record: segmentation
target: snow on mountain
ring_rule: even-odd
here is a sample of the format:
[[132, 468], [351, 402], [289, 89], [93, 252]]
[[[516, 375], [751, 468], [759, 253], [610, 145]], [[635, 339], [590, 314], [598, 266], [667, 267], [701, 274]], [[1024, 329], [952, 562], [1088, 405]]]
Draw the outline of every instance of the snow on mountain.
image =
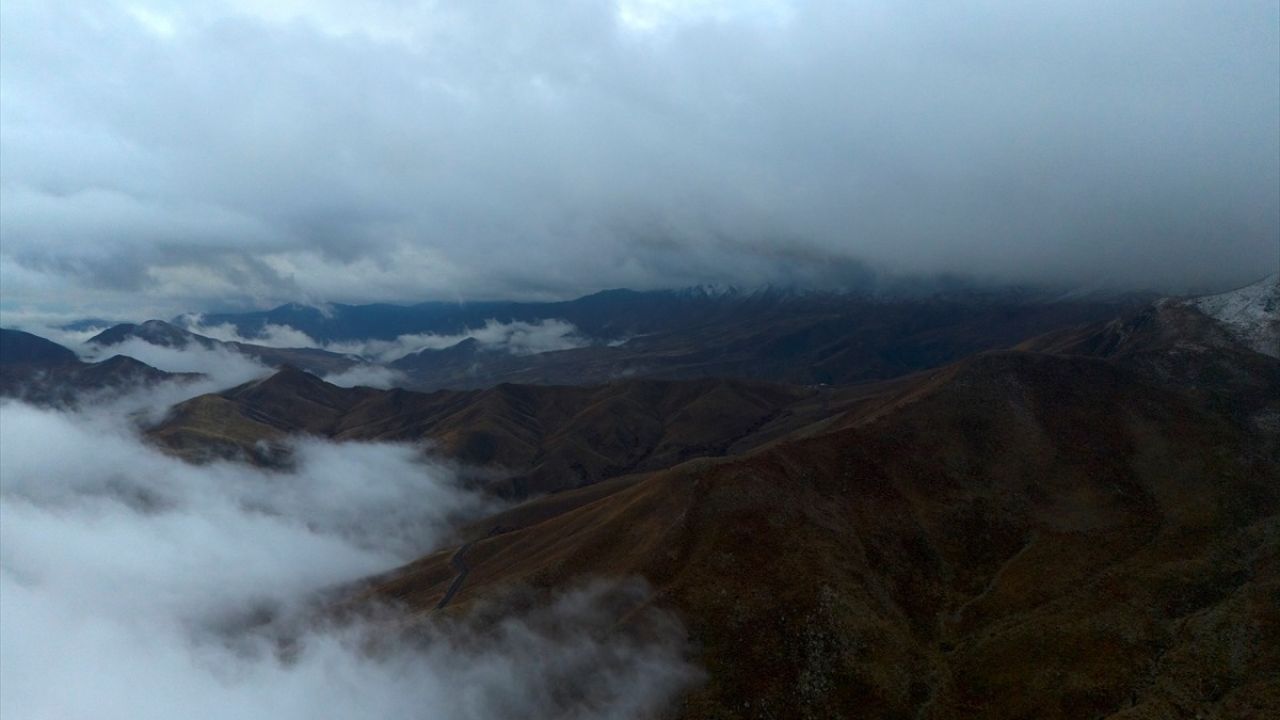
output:
[[1275, 357], [1280, 357], [1280, 274], [1273, 274], [1260, 281], [1245, 287], [1225, 293], [1194, 298], [1188, 302], [1201, 312], [1217, 320], [1242, 342], [1257, 351]]

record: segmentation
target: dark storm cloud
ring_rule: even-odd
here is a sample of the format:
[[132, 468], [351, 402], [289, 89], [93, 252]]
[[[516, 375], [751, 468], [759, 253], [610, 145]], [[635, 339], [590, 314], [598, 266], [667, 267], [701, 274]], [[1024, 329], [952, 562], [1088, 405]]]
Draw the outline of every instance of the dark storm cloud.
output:
[[875, 270], [966, 273], [1004, 280], [1172, 287], [1231, 283], [1276, 267], [1280, 249], [1280, 11], [1278, 2], [966, 3], [703, 1], [414, 3], [186, 2], [80, 3], [8, 0], [0, 11], [1, 278], [7, 305], [44, 302], [120, 304], [140, 293], [157, 306], [199, 307], [211, 303], [567, 295], [606, 286], [654, 287], [704, 282], [841, 284]]

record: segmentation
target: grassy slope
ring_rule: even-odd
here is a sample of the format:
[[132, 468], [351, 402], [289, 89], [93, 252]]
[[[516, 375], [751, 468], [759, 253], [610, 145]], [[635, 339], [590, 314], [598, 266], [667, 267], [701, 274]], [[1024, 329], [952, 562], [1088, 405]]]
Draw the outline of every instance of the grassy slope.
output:
[[[553, 588], [585, 575], [643, 575], [660, 590], [659, 602], [682, 612], [710, 681], [686, 699], [684, 717], [1065, 717], [1248, 716], [1250, 703], [1274, 703], [1277, 688], [1278, 496], [1274, 465], [1259, 439], [1186, 395], [1158, 388], [1109, 361], [1003, 352], [977, 358], [920, 380], [878, 414], [846, 418], [845, 428], [788, 441], [740, 458], [702, 460], [557, 499], [558, 508], [521, 508], [495, 520], [495, 526], [526, 525], [476, 542], [468, 556], [472, 571], [456, 602], [460, 607], [522, 584]], [[377, 593], [431, 609], [452, 576], [443, 551], [384, 579]]]

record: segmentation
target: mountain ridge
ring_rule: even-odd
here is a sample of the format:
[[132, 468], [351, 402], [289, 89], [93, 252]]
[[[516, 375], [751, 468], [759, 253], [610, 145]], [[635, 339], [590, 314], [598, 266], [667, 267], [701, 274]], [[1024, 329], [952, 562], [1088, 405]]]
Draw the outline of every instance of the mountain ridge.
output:
[[198, 375], [187, 373], [168, 373], [129, 357], [117, 354], [93, 363], [83, 362], [73, 350], [35, 335], [13, 329], [0, 329], [0, 397], [10, 397], [41, 405], [73, 407], [88, 399], [121, 394], [146, 388], [160, 382], [169, 381], [187, 382], [197, 379]]
[[322, 374], [343, 372], [361, 363], [351, 356], [315, 348], [277, 348], [236, 341], [222, 341], [192, 332], [165, 321], [152, 319], [139, 324], [129, 323], [120, 323], [104, 330], [87, 340], [86, 344], [100, 348], [109, 348], [133, 340], [137, 340], [161, 347], [182, 350], [193, 346], [206, 350], [226, 350], [250, 357], [270, 367], [297, 365]]

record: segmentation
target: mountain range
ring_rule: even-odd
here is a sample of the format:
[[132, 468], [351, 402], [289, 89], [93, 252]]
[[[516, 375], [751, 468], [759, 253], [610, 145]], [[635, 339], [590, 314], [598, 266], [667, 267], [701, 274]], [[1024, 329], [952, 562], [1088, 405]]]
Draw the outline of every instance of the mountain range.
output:
[[[683, 379], [728, 377], [796, 384], [840, 384], [890, 378], [957, 360], [975, 352], [1007, 346], [1052, 329], [1102, 320], [1135, 306], [1134, 297], [1065, 299], [1024, 291], [956, 292], [909, 299], [767, 289], [749, 293], [693, 288], [680, 291], [607, 291], [566, 302], [332, 306], [320, 308], [292, 304], [257, 313], [190, 316], [111, 326], [89, 341], [100, 348], [135, 339], [171, 347], [227, 347], [275, 368], [287, 363], [320, 375], [345, 371], [357, 365], [382, 365], [395, 373], [398, 386], [418, 390], [486, 388], [502, 383], [566, 385], [599, 384], [627, 378]], [[485, 336], [506, 327], [508, 333], [564, 332], [547, 351]], [[265, 346], [274, 331], [284, 329], [290, 341], [307, 340], [313, 347], [281, 348]], [[403, 352], [382, 359], [355, 348], [398, 341]], [[194, 331], [203, 328], [229, 329], [246, 341], [222, 342]]]
[[[467, 481], [505, 502], [505, 510], [469, 522], [448, 546], [343, 591], [342, 609], [389, 603], [405, 611], [388, 632], [420, 618], [451, 617], [518, 596], [548, 594], [593, 577], [642, 577], [656, 590], [647, 602], [677, 613], [688, 629], [688, 653], [707, 674], [670, 712], [678, 718], [1262, 718], [1280, 714], [1280, 345], [1273, 342], [1279, 314], [1275, 277], [1224, 296], [1136, 303], [997, 298], [932, 298], [889, 302], [828, 296], [675, 293], [637, 303], [631, 294], [598, 296], [580, 307], [613, 307], [616, 316], [547, 308], [501, 314], [493, 307], [438, 322], [439, 333], [459, 334], [478, 322], [565, 320], [599, 344], [524, 356], [484, 349], [475, 337], [436, 351], [454, 358], [415, 367], [422, 352], [391, 364], [411, 379], [408, 388], [338, 387], [285, 355], [257, 355], [278, 371], [239, 386], [182, 401], [144, 432], [151, 443], [195, 463], [227, 458], [270, 466], [289, 464], [289, 437], [408, 441], [468, 469]], [[2, 364], [26, 375], [87, 372], [74, 353], [32, 336], [4, 330]], [[103, 332], [94, 342], [108, 347], [130, 338], [169, 344], [205, 342], [172, 324], [146, 324]], [[335, 309], [289, 327], [332, 340], [358, 311]], [[423, 332], [406, 320], [379, 333]], [[620, 628], [641, 608], [618, 614]]]

